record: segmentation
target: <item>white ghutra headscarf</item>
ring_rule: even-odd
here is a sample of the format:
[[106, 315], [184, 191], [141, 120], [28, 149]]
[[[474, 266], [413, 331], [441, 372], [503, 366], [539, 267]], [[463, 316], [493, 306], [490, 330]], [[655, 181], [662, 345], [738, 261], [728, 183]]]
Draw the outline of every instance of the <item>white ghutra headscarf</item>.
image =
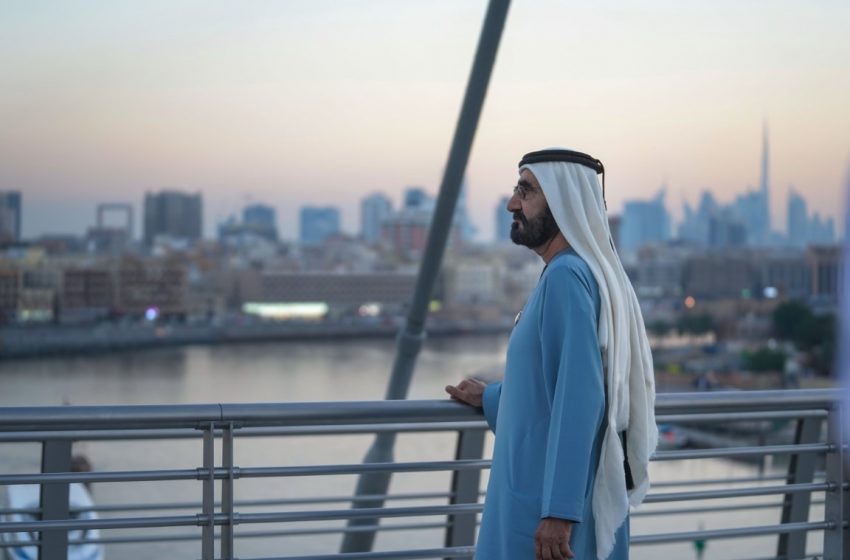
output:
[[[598, 336], [601, 347], [607, 359], [606, 383], [607, 389], [607, 426], [594, 485], [592, 508], [596, 526], [597, 556], [601, 559], [607, 558], [613, 549], [616, 531], [623, 523], [630, 507], [640, 505], [649, 488], [648, 463], [657, 446], [658, 434], [654, 411], [655, 391], [653, 363], [642, 315], [636, 295], [612, 242], [602, 192], [596, 171], [584, 165], [559, 161], [522, 164], [520, 169], [528, 169], [538, 180], [558, 227], [577, 254], [586, 261], [598, 284], [601, 302]], [[623, 430], [634, 489], [627, 491], [623, 447], [619, 435]]]

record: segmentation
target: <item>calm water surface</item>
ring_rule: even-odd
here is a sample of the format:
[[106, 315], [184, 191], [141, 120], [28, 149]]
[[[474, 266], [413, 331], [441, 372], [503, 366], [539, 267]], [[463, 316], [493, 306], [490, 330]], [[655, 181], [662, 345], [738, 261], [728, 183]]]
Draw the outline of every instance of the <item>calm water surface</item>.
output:
[[[295, 342], [173, 348], [115, 354], [0, 362], [0, 406], [75, 404], [155, 404], [353, 400], [379, 400], [383, 397], [395, 349], [394, 340]], [[442, 387], [471, 374], [499, 375], [508, 336], [429, 339], [421, 354], [408, 396], [414, 399], [444, 398]], [[366, 436], [261, 439], [247, 438], [236, 441], [236, 464], [243, 467], [359, 462], [372, 439]], [[196, 468], [200, 465], [201, 451], [199, 440], [163, 442], [80, 442], [74, 450], [86, 454], [97, 470], [114, 471], [144, 469]], [[350, 495], [356, 480], [350, 476], [316, 478], [239, 480], [236, 485], [237, 500]], [[718, 514], [633, 517], [633, 534], [775, 523], [779, 522], [777, 510], [769, 509]], [[238, 536], [278, 527], [241, 525], [237, 529], [237, 555], [244, 558], [294, 554], [335, 553], [341, 540], [337, 535], [316, 535], [304, 537], [242, 538]], [[155, 503], [200, 500], [200, 483], [171, 483], [95, 484], [93, 494], [98, 504]], [[707, 460], [684, 463], [653, 463], [654, 480], [707, 479], [755, 475], [755, 467], [727, 461]], [[451, 435], [413, 434], [399, 437], [395, 459], [402, 461], [453, 459], [455, 439]], [[111, 559], [198, 558], [198, 543], [108, 545], [107, 557]], [[709, 541], [705, 559], [748, 558], [775, 554], [775, 538]], [[385, 532], [378, 537], [377, 548], [442, 547], [442, 532], [438, 530]], [[35, 444], [0, 445], [0, 471], [10, 473], [39, 469], [39, 450]], [[391, 492], [446, 491], [450, 478], [443, 473], [394, 476]], [[659, 547], [633, 547], [632, 558], [696, 558], [692, 543]], [[267, 511], [310, 509], [306, 505], [274, 506]], [[184, 511], [165, 510], [141, 514], [181, 515]], [[182, 528], [170, 534], [200, 534], [193, 528]], [[398, 502], [394, 505], [434, 505], [430, 502]], [[109, 537], [131, 533], [117, 530], [103, 533]], [[683, 503], [662, 505], [655, 508], [686, 507]], [[312, 529], [318, 525], [307, 523], [298, 526]]]

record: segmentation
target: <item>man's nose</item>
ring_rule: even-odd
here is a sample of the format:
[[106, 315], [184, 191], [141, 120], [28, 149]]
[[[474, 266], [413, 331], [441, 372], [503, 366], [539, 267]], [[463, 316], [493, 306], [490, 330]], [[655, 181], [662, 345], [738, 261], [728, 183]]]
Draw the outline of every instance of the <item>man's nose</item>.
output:
[[517, 194], [513, 194], [508, 200], [506, 208], [507, 211], [512, 213], [521, 210], [521, 205], [519, 200], [519, 196]]

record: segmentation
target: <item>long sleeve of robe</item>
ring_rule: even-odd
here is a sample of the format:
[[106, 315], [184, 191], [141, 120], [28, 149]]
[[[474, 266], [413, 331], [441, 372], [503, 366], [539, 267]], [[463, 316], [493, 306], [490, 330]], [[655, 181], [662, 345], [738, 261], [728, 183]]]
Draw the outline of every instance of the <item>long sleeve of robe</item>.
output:
[[[496, 435], [492, 465], [476, 553], [477, 560], [521, 560], [534, 558], [534, 534], [542, 518], [552, 517], [574, 521], [570, 542], [577, 559], [596, 560], [595, 526], [592, 513], [592, 492], [605, 426], [605, 398], [602, 367], [597, 331], [600, 302], [597, 284], [585, 262], [574, 251], [566, 250], [552, 259], [526, 304], [510, 338], [503, 383], [488, 385], [483, 396], [483, 406], [486, 419]], [[615, 548], [608, 560], [628, 559], [628, 525], [627, 521], [618, 531]]]

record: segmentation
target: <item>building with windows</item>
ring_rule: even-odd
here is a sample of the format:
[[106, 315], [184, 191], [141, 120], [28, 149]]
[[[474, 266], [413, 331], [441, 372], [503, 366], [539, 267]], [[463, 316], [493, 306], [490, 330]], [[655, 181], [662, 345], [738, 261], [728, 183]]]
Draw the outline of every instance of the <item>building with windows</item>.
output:
[[18, 191], [0, 191], [0, 243], [13, 243], [21, 240], [21, 193]]
[[263, 204], [253, 204], [243, 208], [243, 215], [242, 224], [244, 229], [272, 242], [278, 242], [278, 237], [276, 212], [273, 207]]
[[382, 193], [374, 193], [362, 199], [361, 204], [361, 235], [364, 241], [372, 243], [380, 242], [383, 223], [393, 215], [393, 209], [391, 200]]
[[320, 207], [307, 206], [301, 208], [300, 215], [300, 242], [304, 245], [319, 245], [328, 238], [340, 233], [340, 213], [338, 208], [332, 206]]
[[202, 236], [202, 197], [200, 193], [191, 194], [175, 191], [162, 191], [157, 193], [146, 193], [144, 204], [144, 241], [146, 246], [152, 247], [156, 239], [160, 237], [191, 243], [199, 240]]
[[653, 199], [642, 201], [627, 201], [624, 206], [619, 234], [620, 248], [624, 251], [634, 252], [643, 246], [649, 244], [667, 242], [671, 237], [671, 218], [665, 206], [665, 192], [663, 188]]
[[512, 213], [507, 210], [507, 205], [511, 197], [505, 196], [500, 198], [495, 209], [495, 241], [502, 244], [510, 242], [510, 235], [513, 218]]

